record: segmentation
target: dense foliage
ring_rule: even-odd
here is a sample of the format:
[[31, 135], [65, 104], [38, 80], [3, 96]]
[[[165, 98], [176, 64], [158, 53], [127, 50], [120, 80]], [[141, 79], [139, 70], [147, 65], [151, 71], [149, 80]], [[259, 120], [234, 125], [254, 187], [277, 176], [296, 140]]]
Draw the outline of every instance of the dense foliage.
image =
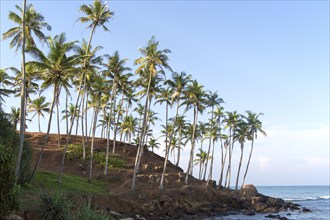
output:
[[14, 209], [18, 208], [19, 204], [19, 187], [14, 183], [16, 182], [14, 169], [15, 167], [15, 150], [13, 146], [14, 140], [16, 140], [17, 136], [14, 130], [11, 125], [5, 117], [4, 113], [0, 110], [0, 161], [0, 218], [9, 214]]

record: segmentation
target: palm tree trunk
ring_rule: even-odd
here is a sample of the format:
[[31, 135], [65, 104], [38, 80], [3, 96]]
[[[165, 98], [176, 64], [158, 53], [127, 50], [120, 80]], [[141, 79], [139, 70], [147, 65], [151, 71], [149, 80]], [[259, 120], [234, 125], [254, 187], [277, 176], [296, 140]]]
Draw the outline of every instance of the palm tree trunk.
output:
[[[227, 151], [229, 152], [228, 159], [228, 165], [226, 175], [225, 183], [225, 187], [228, 187], [229, 189], [230, 185], [230, 177], [231, 161], [232, 153], [231, 146], [230, 146], [232, 142], [233, 138], [232, 137], [232, 130], [231, 127], [229, 132], [230, 138], [229, 136], [230, 140], [228, 147], [229, 150]], [[228, 186], [227, 184], [228, 182]]]
[[88, 101], [89, 92], [87, 91], [86, 90], [86, 94], [85, 107], [85, 143], [88, 143], [88, 137], [91, 135], [87, 135], [88, 125]]
[[92, 182], [93, 168], [93, 159], [94, 147], [94, 143], [96, 127], [97, 122], [98, 110], [98, 105], [94, 111], [94, 119], [93, 126], [91, 146], [90, 158], [89, 175], [88, 182], [90, 183]]
[[122, 97], [119, 104], [118, 108], [117, 117], [116, 121], [114, 125], [114, 133], [113, 144], [113, 148], [112, 152], [114, 155], [115, 151], [116, 143], [117, 130], [120, 117], [120, 113], [122, 104], [123, 104], [124, 93], [123, 91]]
[[22, 29], [23, 31], [22, 36], [22, 52], [21, 50], [22, 56], [22, 73], [21, 88], [21, 92], [20, 96], [21, 100], [20, 105], [20, 141], [16, 162], [15, 171], [16, 181], [18, 178], [20, 169], [20, 165], [23, 151], [24, 143], [25, 135], [24, 137], [25, 129], [25, 123], [26, 117], [25, 113], [26, 111], [25, 107], [26, 99], [26, 81], [25, 60], [25, 45], [26, 37], [25, 28], [25, 24], [26, 0], [23, 0], [22, 21]]
[[58, 91], [56, 84], [54, 87], [53, 99], [50, 111], [50, 114], [48, 124], [46, 136], [44, 137], [44, 141], [41, 149], [36, 163], [32, 172], [31, 176], [31, 180], [32, 180], [36, 171], [37, 167], [38, 167], [42, 157], [44, 150], [45, 147], [48, 141], [51, 125], [53, 113], [54, 108], [56, 101], [57, 89]]
[[[165, 150], [166, 148], [165, 158], [162, 175], [159, 188], [161, 190], [165, 189], [164, 188], [164, 184], [165, 174], [167, 166], [168, 158], [169, 151], [171, 143], [174, 133], [175, 126], [176, 122], [176, 120], [178, 113], [179, 105], [179, 101], [177, 101], [176, 115], [174, 119], [173, 126], [173, 130], [171, 134], [170, 133], [169, 141], [168, 140], [168, 135], [166, 131], [166, 142], [165, 140], [166, 146]], [[166, 101], [166, 129], [168, 129], [168, 104]], [[168, 145], [168, 141], [170, 144], [170, 145]]]
[[140, 162], [142, 155], [144, 144], [143, 140], [146, 132], [147, 122], [149, 111], [149, 106], [148, 108], [149, 100], [149, 96], [151, 80], [152, 75], [150, 73], [149, 79], [146, 97], [143, 120], [142, 127], [141, 135], [136, 156], [134, 169], [132, 181], [132, 185], [131, 190], [134, 191], [135, 191], [136, 185], [136, 179], [137, 173], [139, 169]]
[[188, 185], [189, 181], [189, 172], [190, 174], [193, 168], [193, 159], [194, 155], [195, 139], [195, 134], [197, 122], [198, 116], [197, 108], [195, 105], [194, 110], [194, 121], [193, 128], [192, 143], [190, 155], [190, 158], [186, 175], [185, 180], [185, 184]]
[[[223, 177], [225, 166], [225, 164], [228, 152], [228, 145], [225, 150], [225, 154], [223, 158], [221, 170], [220, 176], [220, 180], [219, 187], [222, 183]], [[227, 179], [226, 178], [224, 185], [225, 187], [226, 185]]]
[[221, 129], [221, 119], [219, 116], [219, 136], [221, 147], [221, 169], [218, 185], [219, 188], [222, 184], [223, 177], [224, 161], [225, 159], [223, 153], [223, 143]]
[[[208, 165], [208, 163], [210, 152], [212, 140], [210, 139], [212, 139], [211, 134], [209, 140], [209, 145], [207, 155], [206, 161], [204, 174], [203, 179], [204, 181], [206, 177], [206, 175]], [[212, 106], [211, 117], [211, 132], [213, 129], [213, 123], [212, 123], [214, 111], [214, 106]]]
[[179, 131], [178, 146], [178, 150], [177, 157], [176, 166], [179, 166], [180, 156], [181, 146], [182, 132], [181, 126], [179, 127]]
[[254, 133], [253, 131], [252, 136], [251, 148], [248, 161], [244, 175], [242, 185], [242, 189], [243, 187], [244, 186], [247, 174], [250, 163], [250, 162], [252, 155], [254, 143]]
[[40, 114], [38, 114], [38, 126], [39, 132], [41, 132], [40, 123]]
[[[69, 131], [67, 135], [67, 138], [63, 153], [63, 154], [59, 171], [58, 182], [61, 183], [61, 179], [64, 167], [66, 155], [71, 134], [74, 122], [76, 115], [75, 113], [72, 117], [71, 123], [69, 129]], [[77, 101], [76, 99], [75, 109], [77, 109], [79, 103], [80, 97], [83, 82], [83, 78], [80, 82], [78, 92]], [[79, 110], [77, 113], [77, 118], [79, 115]]]
[[66, 112], [65, 110], [66, 124], [66, 133], [68, 133], [68, 125], [69, 127], [68, 123], [69, 124], [68, 120], [69, 122], [68, 115], [68, 91], [66, 91], [66, 101], [65, 106]]
[[212, 180], [213, 167], [214, 157], [215, 138], [212, 142], [212, 152], [211, 161], [209, 173], [208, 179], [206, 185], [207, 186], [209, 185]]
[[238, 168], [237, 176], [236, 181], [235, 190], [237, 190], [238, 186], [239, 176], [241, 168], [243, 156], [244, 142], [242, 142], [241, 145], [241, 151], [240, 160]]
[[116, 96], [116, 83], [112, 85], [112, 90], [110, 98], [110, 111], [108, 120], [107, 125], [107, 140], [106, 153], [106, 163], [104, 173], [104, 175], [107, 175], [108, 173], [108, 168], [109, 154], [110, 140], [110, 136], [111, 128], [110, 130], [111, 125], [112, 111], [112, 101], [114, 96]]
[[57, 94], [56, 100], [56, 104], [57, 118], [57, 122], [58, 138], [58, 148], [60, 148], [60, 124], [59, 115], [60, 117], [59, 112], [59, 97], [61, 88], [59, 88], [59, 90]]

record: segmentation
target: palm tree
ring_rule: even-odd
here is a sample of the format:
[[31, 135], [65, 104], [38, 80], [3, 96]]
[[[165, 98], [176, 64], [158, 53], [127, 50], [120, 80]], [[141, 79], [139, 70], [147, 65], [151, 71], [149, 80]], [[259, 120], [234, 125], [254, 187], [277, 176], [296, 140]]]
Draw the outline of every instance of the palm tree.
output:
[[[26, 103], [31, 102], [31, 98], [30, 95], [33, 94], [37, 94], [39, 90], [39, 85], [36, 81], [38, 80], [38, 73], [34, 66], [29, 63], [25, 63], [25, 71], [26, 77], [25, 86], [26, 90], [25, 99]], [[14, 89], [14, 94], [15, 98], [20, 96], [22, 80], [22, 71], [21, 71], [14, 67], [9, 68], [15, 75], [13, 83]]]
[[[30, 5], [25, 6], [25, 11], [24, 13], [24, 4], [22, 8], [16, 5], [15, 7], [19, 12], [18, 14], [14, 12], [10, 11], [8, 17], [12, 21], [19, 25], [10, 29], [7, 32], [3, 33], [3, 39], [13, 38], [10, 44], [10, 48], [16, 47], [16, 51], [21, 48], [24, 48], [23, 45], [24, 42], [23, 35], [25, 31], [27, 46], [36, 46], [35, 41], [33, 35], [37, 37], [41, 42], [46, 42], [46, 37], [42, 31], [43, 28], [45, 28], [49, 31], [51, 30], [51, 26], [44, 22], [44, 16], [36, 11], [33, 5], [29, 4]], [[22, 27], [26, 26], [25, 27], [24, 31], [22, 31]], [[21, 15], [25, 14], [24, 17]], [[23, 22], [25, 23], [23, 26]]]
[[68, 53], [74, 49], [75, 42], [66, 42], [65, 34], [63, 33], [54, 37], [55, 38], [48, 37], [48, 43], [49, 51], [47, 56], [40, 50], [35, 47], [31, 47], [27, 50], [36, 60], [29, 63], [39, 70], [43, 82], [41, 86], [42, 90], [53, 87], [53, 100], [51, 105], [47, 131], [38, 159], [34, 168], [32, 176], [34, 175], [35, 171], [39, 164], [43, 154], [44, 148], [47, 143], [49, 135], [51, 124], [54, 107], [58, 102], [59, 97], [61, 89], [68, 90], [71, 86], [68, 81], [68, 76], [78, 70], [75, 67], [78, 61], [77, 56], [73, 55], [69, 56]]
[[70, 103], [70, 104], [66, 106], [66, 110], [63, 110], [62, 113], [63, 115], [62, 120], [65, 119], [70, 121], [71, 124], [72, 122], [74, 117], [79, 117], [78, 114], [78, 110], [74, 104], [72, 103]]
[[[125, 75], [125, 72], [130, 70], [130, 68], [124, 66], [127, 61], [127, 59], [120, 59], [119, 53], [117, 50], [113, 55], [113, 56], [106, 55], [107, 60], [107, 64], [105, 64], [106, 69], [107, 70], [103, 71], [104, 76], [109, 77], [112, 82], [112, 89], [110, 99], [110, 104], [113, 108], [110, 109], [110, 115], [112, 115], [112, 112], [115, 112], [116, 102], [116, 98], [118, 89], [117, 87], [121, 86], [123, 83], [123, 81], [128, 79], [130, 75]], [[113, 148], [112, 153], [115, 153], [116, 141], [117, 126], [118, 125], [114, 124], [114, 131]], [[109, 152], [110, 138], [110, 129], [108, 129], [107, 138], [107, 152]], [[104, 175], [107, 175], [108, 171], [108, 167], [107, 165], [109, 156], [108, 154], [110, 153], [107, 153], [106, 158], [106, 164], [105, 168]], [[111, 122], [109, 119], [107, 127], [110, 127]]]
[[32, 116], [32, 118], [31, 119], [38, 115], [38, 124], [39, 132], [41, 132], [40, 125], [40, 117], [41, 115], [44, 119], [44, 115], [43, 112], [49, 112], [50, 108], [49, 109], [50, 103], [51, 102], [46, 102], [44, 96], [39, 96], [39, 97], [33, 100], [32, 101], [28, 106], [28, 112], [35, 112]]
[[94, 80], [93, 81], [91, 95], [94, 111], [93, 121], [92, 134], [91, 150], [90, 154], [90, 158], [89, 175], [88, 182], [90, 182], [92, 181], [93, 169], [93, 160], [94, 144], [97, 121], [98, 114], [100, 109], [100, 103], [103, 91], [103, 89], [105, 85], [105, 78], [104, 78], [100, 76], [96, 76]]
[[13, 93], [13, 91], [9, 89], [6, 88], [6, 86], [14, 84], [12, 82], [13, 78], [6, 73], [5, 69], [0, 69], [0, 108], [1, 110], [1, 106], [2, 102], [4, 102], [3, 96], [9, 97], [7, 96], [12, 93]]
[[[214, 92], [208, 91], [206, 105], [207, 103], [207, 106], [211, 107], [211, 109], [210, 130], [213, 131], [213, 126], [214, 128], [215, 123], [213, 123], [214, 119], [214, 107], [218, 105], [219, 105], [224, 102], [222, 98], [221, 99], [217, 93], [218, 92]], [[212, 141], [212, 134], [211, 136], [210, 134], [209, 139], [208, 155], [210, 154], [210, 150]], [[203, 180], [205, 180], [207, 167], [208, 167], [208, 161], [207, 159], [205, 166], [205, 170], [203, 178]]]
[[20, 108], [11, 107], [11, 112], [8, 114], [9, 118], [10, 121], [14, 128], [17, 130], [17, 124], [20, 123]]
[[[81, 101], [81, 111], [77, 106], [78, 112], [78, 116], [80, 116], [81, 122], [82, 136], [83, 140], [82, 143], [85, 150], [85, 141], [87, 141], [87, 112], [84, 117], [84, 111], [83, 109], [87, 101], [89, 90], [87, 85], [92, 77], [99, 68], [99, 65], [101, 65], [103, 60], [102, 56], [96, 56], [97, 52], [102, 49], [101, 45], [94, 48], [89, 44], [89, 46], [84, 38], [81, 45], [75, 47], [75, 51], [78, 56], [79, 54], [80, 60], [80, 64], [83, 68], [82, 69], [82, 73], [75, 78], [72, 75], [74, 84], [82, 91], [79, 91], [78, 95], [82, 95], [83, 97]], [[79, 87], [80, 82], [83, 82], [84, 88]], [[78, 126], [79, 117], [77, 117], [77, 128]], [[85, 118], [85, 126], [84, 125], [84, 120]], [[84, 138], [86, 133], [86, 139]], [[68, 97], [68, 92], [67, 95]]]
[[222, 184], [224, 168], [225, 166], [225, 162], [227, 154], [227, 149], [229, 148], [226, 148], [226, 152], [224, 155], [224, 141], [222, 140], [227, 140], [228, 136], [222, 133], [223, 129], [222, 125], [223, 121], [224, 113], [224, 109], [222, 106], [218, 105], [214, 111], [214, 118], [217, 123], [217, 124], [219, 131], [219, 135], [221, 150], [221, 168], [219, 180], [218, 184], [219, 188]]
[[192, 171], [193, 167], [193, 163], [194, 151], [196, 139], [195, 132], [196, 134], [196, 129], [198, 118], [198, 113], [202, 113], [205, 107], [204, 105], [205, 103], [205, 93], [203, 89], [203, 86], [199, 84], [195, 79], [193, 82], [192, 80], [192, 84], [188, 85], [187, 91], [185, 93], [185, 100], [182, 104], [186, 105], [186, 111], [190, 109], [191, 108], [193, 108], [193, 115], [194, 115], [192, 135], [190, 158], [189, 160], [188, 167], [186, 175], [185, 182], [187, 184], [189, 183], [188, 180], [189, 175]]
[[148, 148], [149, 146], [152, 150], [152, 152], [154, 152], [154, 148], [155, 148], [159, 149], [160, 147], [160, 143], [156, 141], [158, 140], [156, 139], [152, 137], [151, 137], [148, 143]]
[[235, 141], [234, 136], [234, 132], [239, 121], [240, 115], [235, 111], [233, 112], [226, 112], [226, 116], [224, 120], [224, 123], [225, 121], [227, 127], [229, 127], [229, 143], [228, 150], [229, 148], [228, 155], [228, 164], [225, 182], [225, 186], [230, 187], [231, 173], [231, 164], [232, 154], [234, 146]]
[[136, 176], [139, 169], [141, 157], [142, 157], [143, 147], [144, 143], [143, 142], [146, 134], [146, 130], [148, 123], [148, 114], [150, 107], [150, 87], [152, 79], [156, 77], [159, 73], [157, 66], [163, 73], [163, 68], [171, 69], [168, 63], [168, 59], [167, 54], [171, 51], [167, 49], [161, 50], [158, 49], [159, 42], [156, 41], [154, 37], [149, 40], [147, 47], [141, 48], [139, 50], [143, 56], [135, 60], [135, 64], [140, 66], [136, 69], [136, 73], [141, 75], [141, 77], [145, 77], [146, 80], [148, 80], [147, 87], [145, 104], [144, 109], [144, 114], [143, 118], [141, 135], [136, 157], [131, 189], [134, 191], [136, 186]]
[[[85, 72], [84, 70], [86, 67], [87, 60], [90, 56], [90, 47], [92, 40], [93, 35], [96, 29], [96, 27], [101, 26], [106, 31], [108, 31], [108, 29], [105, 25], [105, 23], [110, 21], [109, 20], [114, 16], [114, 13], [110, 11], [107, 5], [102, 3], [100, 0], [94, 0], [93, 4], [87, 5], [82, 5], [79, 10], [87, 15], [84, 17], [80, 17], [78, 20], [83, 23], [90, 22], [90, 24], [86, 27], [92, 29], [86, 50], [85, 57], [82, 67], [83, 70], [81, 79], [79, 83], [77, 100], [76, 101], [76, 105], [77, 109], [78, 107], [82, 86], [85, 81]], [[72, 131], [73, 123], [74, 119], [73, 119], [71, 124], [69, 130], [65, 146], [65, 149], [63, 153], [62, 162], [64, 164], [65, 159], [70, 137]]]
[[119, 127], [119, 131], [123, 134], [124, 134], [124, 142], [126, 139], [126, 142], [131, 143], [131, 139], [134, 135], [137, 128], [138, 123], [138, 119], [134, 117], [131, 115], [127, 116], [125, 116], [122, 122]]
[[235, 131], [234, 132], [234, 139], [236, 139], [240, 144], [241, 153], [240, 158], [237, 175], [235, 187], [235, 190], [237, 190], [238, 186], [239, 177], [242, 163], [243, 157], [244, 144], [247, 139], [251, 139], [249, 136], [249, 129], [248, 125], [245, 121], [241, 119], [238, 124]]
[[[161, 89], [160, 93], [157, 97], [157, 102], [156, 100], [155, 104], [160, 103], [160, 104], [165, 103], [165, 132], [166, 130], [167, 131], [168, 125], [168, 107], [171, 106], [171, 102], [170, 97], [171, 92], [169, 88], [165, 88], [167, 89]], [[170, 133], [166, 132], [165, 137], [165, 161], [167, 161], [168, 157], [169, 150], [168, 143], [168, 136], [169, 134]]]
[[[175, 100], [177, 104], [176, 111], [173, 124], [174, 126], [176, 125], [176, 121], [175, 121], [177, 118], [180, 105], [180, 100], [182, 99], [182, 95], [186, 88], [188, 84], [191, 80], [191, 76], [189, 74], [187, 77], [186, 73], [182, 72], [180, 74], [176, 73], [172, 73], [172, 80], [167, 80], [166, 83], [169, 87], [169, 91], [172, 91], [172, 99], [171, 103], [172, 105]], [[164, 164], [162, 177], [160, 183], [160, 189], [163, 190], [164, 177], [165, 175], [167, 164], [168, 156], [166, 157], [165, 155], [165, 159]], [[173, 139], [174, 132], [173, 131], [170, 135], [169, 140]], [[178, 157], [180, 157], [180, 145], [178, 148]], [[179, 137], [179, 146], [181, 142], [180, 138]], [[168, 149], [165, 154], [168, 155]], [[179, 162], [179, 158], [178, 160], [177, 164]]]
[[206, 151], [205, 151], [201, 148], [199, 148], [199, 153], [196, 154], [196, 157], [198, 158], [194, 159], [194, 161], [195, 165], [199, 164], [199, 179], [203, 178], [202, 177], [203, 171], [204, 171], [205, 161], [208, 160], [207, 156], [208, 156]]
[[250, 162], [252, 155], [254, 143], [254, 140], [257, 139], [257, 133], [259, 132], [264, 135], [267, 136], [266, 132], [262, 130], [262, 122], [258, 119], [260, 115], [263, 115], [263, 113], [261, 113], [257, 114], [250, 111], [247, 111], [248, 116], [246, 117], [244, 116], [247, 122], [250, 136], [251, 140], [251, 145], [249, 157], [244, 176], [242, 184], [242, 188], [244, 185], [247, 174]]
[[176, 166], [179, 166], [180, 158], [180, 154], [182, 147], [181, 149], [182, 139], [182, 132], [186, 127], [188, 122], [185, 120], [185, 116], [183, 115], [178, 115], [175, 120], [176, 124], [175, 123], [175, 128], [177, 128], [178, 138], [178, 142], [177, 151], [178, 149], [177, 155]]
[[35, 45], [32, 33], [37, 36], [40, 40], [45, 41], [46, 37], [41, 30], [44, 27], [51, 31], [51, 26], [44, 22], [44, 18], [41, 14], [36, 12], [33, 6], [31, 5], [26, 6], [26, 0], [23, 0], [23, 9], [16, 5], [16, 9], [20, 12], [20, 15], [13, 12], [9, 12], [9, 19], [18, 24], [18, 26], [10, 29], [2, 35], [4, 39], [13, 38], [10, 44], [11, 49], [16, 46], [16, 51], [21, 47], [22, 63], [21, 65], [22, 69], [21, 92], [20, 100], [21, 98], [20, 107], [21, 105], [20, 126], [20, 141], [16, 163], [15, 173], [17, 178], [19, 172], [20, 164], [23, 151], [24, 138], [26, 115], [26, 84], [25, 61], [26, 39], [28, 44], [33, 46]]

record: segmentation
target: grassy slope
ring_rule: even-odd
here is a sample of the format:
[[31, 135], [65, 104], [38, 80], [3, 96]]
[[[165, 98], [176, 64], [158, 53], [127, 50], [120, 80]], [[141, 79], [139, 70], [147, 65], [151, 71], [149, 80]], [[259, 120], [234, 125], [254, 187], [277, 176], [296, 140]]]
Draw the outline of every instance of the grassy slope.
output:
[[101, 181], [94, 179], [92, 183], [88, 183], [85, 178], [73, 175], [64, 174], [62, 177], [62, 182], [60, 185], [58, 182], [58, 174], [56, 173], [39, 169], [36, 173], [35, 177], [32, 183], [26, 190], [30, 191], [47, 190], [52, 190], [59, 189], [69, 192], [67, 193], [82, 194], [105, 194], [105, 183]]

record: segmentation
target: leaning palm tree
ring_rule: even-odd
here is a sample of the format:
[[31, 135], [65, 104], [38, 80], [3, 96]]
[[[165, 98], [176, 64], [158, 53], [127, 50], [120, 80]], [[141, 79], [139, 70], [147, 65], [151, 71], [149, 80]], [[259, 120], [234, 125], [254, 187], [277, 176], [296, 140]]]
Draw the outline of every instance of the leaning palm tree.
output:
[[182, 104], [186, 106], [186, 111], [192, 108], [193, 108], [193, 126], [191, 142], [191, 146], [190, 157], [189, 161], [186, 175], [185, 180], [185, 184], [188, 184], [189, 179], [189, 175], [192, 171], [193, 167], [193, 163], [194, 151], [196, 139], [196, 129], [198, 118], [198, 113], [202, 113], [205, 107], [205, 93], [203, 89], [203, 86], [199, 84], [195, 79], [188, 87], [186, 92], [185, 93], [185, 100]]
[[143, 56], [135, 60], [135, 64], [139, 66], [136, 71], [137, 74], [139, 74], [147, 80], [147, 88], [144, 109], [144, 114], [143, 118], [141, 135], [136, 157], [131, 189], [134, 191], [136, 187], [136, 176], [139, 169], [141, 159], [143, 150], [144, 140], [146, 134], [146, 130], [148, 123], [148, 114], [150, 107], [150, 87], [152, 79], [156, 77], [160, 73], [158, 67], [163, 73], [163, 68], [171, 69], [168, 63], [168, 59], [167, 54], [171, 51], [167, 49], [161, 50], [158, 49], [159, 41], [158, 43], [153, 36], [148, 42], [147, 47], [141, 48], [139, 50]]
[[24, 138], [26, 115], [26, 85], [25, 60], [26, 40], [29, 46], [35, 46], [35, 44], [32, 33], [41, 41], [45, 41], [46, 37], [42, 32], [42, 28], [46, 28], [51, 31], [51, 26], [44, 22], [44, 18], [41, 14], [36, 12], [33, 6], [31, 5], [26, 6], [26, 0], [23, 0], [23, 9], [16, 5], [16, 9], [19, 11], [19, 15], [11, 11], [9, 13], [9, 19], [16, 23], [18, 26], [10, 29], [2, 35], [4, 39], [12, 38], [10, 45], [11, 49], [16, 46], [16, 51], [21, 48], [22, 60], [22, 73], [20, 102], [21, 110], [20, 121], [23, 123], [20, 123], [20, 144], [18, 150], [18, 156], [17, 154], [15, 173], [17, 177], [19, 173], [20, 164], [23, 151]]
[[255, 139], [257, 139], [257, 133], [259, 132], [264, 135], [267, 136], [265, 131], [263, 130], [262, 129], [262, 122], [258, 119], [260, 115], [263, 115], [263, 113], [261, 113], [257, 114], [250, 111], [247, 111], [248, 116], [246, 117], [245, 115], [244, 117], [246, 120], [249, 127], [249, 132], [251, 140], [251, 145], [249, 157], [248, 161], [244, 175], [242, 184], [242, 188], [244, 185], [248, 170], [250, 162], [252, 155], [254, 143]]
[[45, 97], [43, 96], [39, 96], [39, 97], [33, 100], [32, 101], [28, 106], [28, 112], [34, 112], [31, 119], [35, 117], [37, 114], [38, 118], [38, 124], [39, 132], [41, 132], [40, 123], [40, 119], [41, 115], [44, 119], [44, 115], [43, 112], [49, 112], [50, 108], [50, 102], [46, 102]]
[[[224, 109], [222, 106], [218, 105], [214, 111], [214, 118], [217, 123], [217, 126], [219, 130], [219, 136], [221, 151], [221, 168], [219, 180], [218, 185], [220, 187], [222, 185], [223, 175], [225, 165], [225, 161], [227, 154], [227, 150], [225, 154], [224, 151], [224, 141], [227, 140], [228, 137], [223, 132], [224, 129], [222, 125], [223, 123], [224, 113]], [[228, 149], [227, 147], [226, 149]]]
[[66, 42], [66, 38], [64, 33], [61, 34], [54, 37], [55, 38], [48, 37], [48, 43], [49, 51], [46, 56], [42, 51], [35, 47], [29, 47], [28, 52], [34, 57], [35, 61], [31, 61], [30, 64], [36, 67], [40, 72], [40, 76], [43, 81], [41, 86], [42, 90], [53, 87], [53, 98], [52, 103], [50, 109], [50, 113], [47, 130], [46, 136], [33, 171], [32, 176], [33, 176], [40, 162], [46, 145], [48, 140], [52, 120], [53, 112], [55, 105], [58, 104], [58, 101], [60, 94], [61, 89], [68, 90], [71, 86], [68, 81], [68, 76], [76, 72], [77, 70], [75, 67], [78, 60], [76, 55], [69, 56], [68, 53], [74, 49], [75, 42]]

